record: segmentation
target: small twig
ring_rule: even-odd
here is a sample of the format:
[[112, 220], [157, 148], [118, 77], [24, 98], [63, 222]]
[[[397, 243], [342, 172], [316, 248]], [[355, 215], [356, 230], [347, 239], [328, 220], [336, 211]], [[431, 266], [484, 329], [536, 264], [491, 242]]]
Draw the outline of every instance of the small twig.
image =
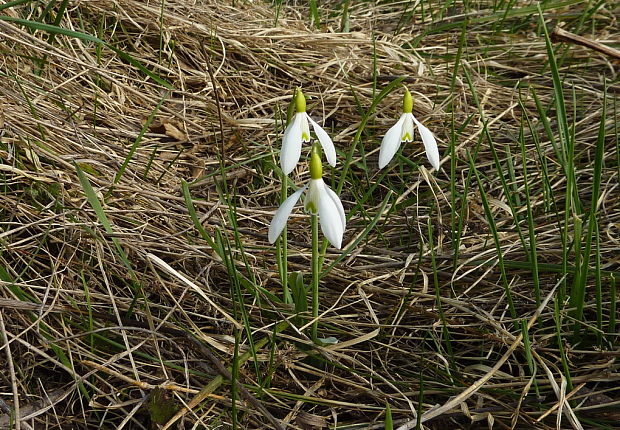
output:
[[563, 402], [559, 400], [550, 408], [541, 415], [535, 422], [541, 422], [549, 415], [557, 410], [561, 410], [558, 412], [558, 416], [561, 416], [562, 403], [567, 401], [581, 390], [586, 384], [584, 381], [575, 388], [568, 394], [564, 396]]
[[182, 274], [174, 269], [161, 259], [153, 254], [149, 253], [146, 256], [153, 262], [168, 273], [180, 280], [189, 286], [207, 302], [223, 315], [225, 318], [239, 329], [244, 327], [206, 295], [202, 289]]
[[552, 40], [557, 41], [564, 41], [587, 47], [594, 50], [602, 53], [608, 56], [620, 59], [620, 51], [603, 44], [572, 33], [557, 27], [555, 27], [551, 35]]
[[[133, 379], [105, 366], [90, 360], [81, 360], [80, 363], [84, 365], [105, 373], [111, 376], [126, 382], [139, 388], [145, 390], [152, 390], [157, 388], [169, 391], [173, 391], [194, 394], [198, 393], [199, 390], [183, 387], [173, 383], [164, 383], [156, 385]], [[222, 400], [223, 397], [211, 394], [210, 397]]]

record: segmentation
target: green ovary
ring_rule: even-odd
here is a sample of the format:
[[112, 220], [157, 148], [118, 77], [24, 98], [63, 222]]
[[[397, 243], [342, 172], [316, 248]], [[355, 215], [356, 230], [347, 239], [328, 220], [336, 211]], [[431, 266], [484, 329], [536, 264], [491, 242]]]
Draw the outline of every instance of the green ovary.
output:
[[318, 209], [314, 203], [315, 202], [309, 202], [307, 203], [305, 208], [307, 212], [314, 214], [318, 213]]

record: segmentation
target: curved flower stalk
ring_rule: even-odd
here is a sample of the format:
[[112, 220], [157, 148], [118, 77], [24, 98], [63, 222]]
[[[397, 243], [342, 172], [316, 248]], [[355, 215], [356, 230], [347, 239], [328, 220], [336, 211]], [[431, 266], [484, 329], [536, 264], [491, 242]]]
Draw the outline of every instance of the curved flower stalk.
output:
[[417, 125], [425, 148], [426, 154], [432, 166], [438, 171], [440, 167], [440, 158], [436, 141], [431, 131], [419, 122], [412, 113], [413, 103], [413, 99], [407, 88], [403, 100], [403, 113], [395, 125], [390, 128], [384, 137], [381, 144], [379, 158], [379, 169], [384, 168], [392, 159], [400, 146], [401, 142], [409, 142], [413, 141], [414, 131], [414, 123]]
[[322, 178], [322, 163], [317, 150], [313, 148], [310, 163], [310, 174], [311, 178], [309, 184], [298, 190], [284, 201], [274, 216], [269, 228], [268, 238], [270, 243], [274, 243], [283, 230], [293, 209], [303, 192], [307, 190], [304, 202], [304, 209], [312, 215], [318, 215], [321, 228], [324, 235], [335, 248], [340, 249], [346, 225], [346, 219], [343, 206], [338, 196], [324, 182]]
[[297, 89], [295, 100], [296, 113], [284, 133], [280, 157], [281, 167], [284, 173], [288, 175], [295, 167], [300, 159], [302, 142], [310, 142], [310, 137], [309, 124], [311, 124], [329, 163], [334, 168], [336, 164], [336, 153], [333, 142], [327, 133], [320, 125], [310, 118], [306, 111], [306, 101], [301, 89]]

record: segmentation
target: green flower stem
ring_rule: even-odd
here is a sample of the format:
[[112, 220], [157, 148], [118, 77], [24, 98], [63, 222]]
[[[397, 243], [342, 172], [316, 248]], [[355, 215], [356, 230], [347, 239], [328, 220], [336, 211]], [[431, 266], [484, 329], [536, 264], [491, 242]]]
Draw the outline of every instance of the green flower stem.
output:
[[311, 215], [312, 241], [312, 316], [314, 321], [312, 325], [311, 334], [312, 341], [317, 341], [318, 322], [319, 292], [319, 280], [320, 272], [319, 257], [320, 257], [319, 248], [318, 215]]

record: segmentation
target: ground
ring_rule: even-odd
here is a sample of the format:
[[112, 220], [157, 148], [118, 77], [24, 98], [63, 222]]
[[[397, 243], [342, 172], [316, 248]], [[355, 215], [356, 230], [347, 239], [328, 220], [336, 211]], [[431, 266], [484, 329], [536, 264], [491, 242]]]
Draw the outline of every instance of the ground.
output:
[[[0, 428], [36, 429], [281, 428], [435, 428], [620, 428], [617, 293], [620, 248], [618, 83], [619, 4], [576, 0], [451, 2], [345, 1], [22, 1], [0, 4], [0, 200]], [[337, 344], [318, 344], [311, 339], [312, 312], [303, 309], [311, 274], [311, 237], [308, 217], [300, 207], [293, 212], [285, 237], [272, 246], [267, 239], [268, 226], [283, 196], [279, 151], [296, 88], [304, 89], [308, 114], [325, 128], [336, 146], [338, 166], [324, 166], [325, 182], [340, 194], [348, 221], [341, 251], [325, 243], [319, 289], [318, 336], [336, 338]], [[430, 167], [418, 131], [384, 170], [377, 163], [381, 139], [400, 116], [405, 86], [413, 94], [413, 114], [436, 136], [442, 161], [439, 172]], [[301, 163], [285, 182], [288, 194], [309, 180], [306, 145]], [[296, 307], [284, 298], [289, 288], [296, 292]], [[591, 45], [576, 44], [574, 36], [584, 36]]]

